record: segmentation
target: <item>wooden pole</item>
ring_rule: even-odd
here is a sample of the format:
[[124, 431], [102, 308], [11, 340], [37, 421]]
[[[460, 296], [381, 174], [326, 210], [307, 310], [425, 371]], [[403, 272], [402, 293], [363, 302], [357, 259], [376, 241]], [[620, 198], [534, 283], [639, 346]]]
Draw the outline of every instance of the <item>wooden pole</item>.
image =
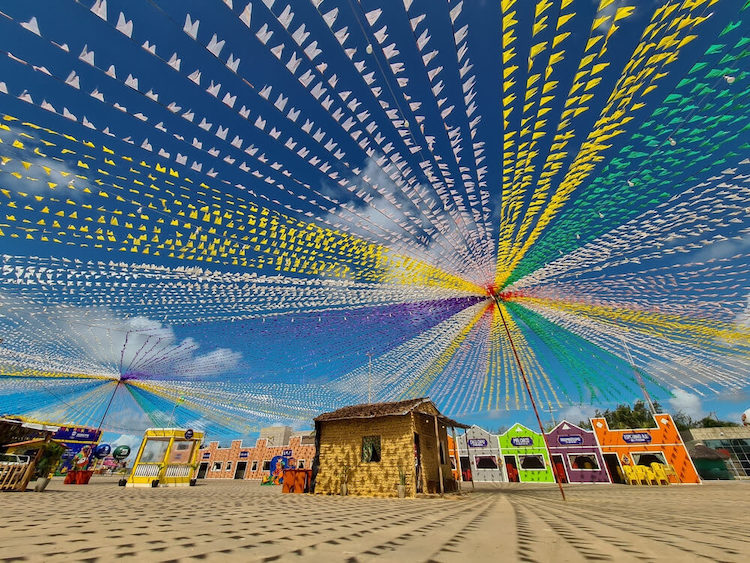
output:
[[476, 473], [472, 465], [472, 460], [471, 462], [472, 457], [470, 454], [468, 446], [468, 440], [467, 431], [465, 428], [464, 435], [464, 440], [466, 444], [467, 454], [469, 461], [469, 466], [471, 477], [472, 490], [475, 490], [475, 484], [474, 477]]
[[456, 464], [458, 472], [458, 479], [457, 484], [458, 488], [458, 492], [461, 493], [462, 473], [459, 450], [458, 448], [458, 444], [456, 436], [455, 427], [452, 426], [451, 429], [454, 446], [455, 450], [456, 458]]
[[439, 437], [438, 426], [438, 419], [437, 415], [434, 415], [434, 425], [437, 449], [436, 450], [436, 457], [438, 464], [439, 486], [441, 496], [444, 496], [443, 474], [442, 470], [442, 466], [440, 458], [440, 448], [441, 446]]
[[[500, 306], [497, 296], [493, 294], [492, 297], [498, 310], [514, 355], [516, 362], [521, 374], [541, 432], [544, 441], [549, 453], [549, 447], [547, 443], [547, 437], [542, 423], [524, 370], [518, 355], [501, 307]], [[567, 501], [565, 495], [562, 485], [559, 480], [555, 478], [559, 488], [563, 501]], [[551, 463], [551, 456], [550, 458], [550, 465]]]

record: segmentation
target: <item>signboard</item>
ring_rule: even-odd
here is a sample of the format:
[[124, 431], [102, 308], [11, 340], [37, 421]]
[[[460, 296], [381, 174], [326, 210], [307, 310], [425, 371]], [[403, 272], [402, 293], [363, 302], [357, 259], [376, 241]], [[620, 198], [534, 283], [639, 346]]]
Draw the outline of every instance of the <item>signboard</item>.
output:
[[121, 461], [125, 459], [129, 456], [131, 452], [131, 448], [127, 445], [118, 445], [114, 450], [112, 454], [117, 461]]
[[488, 443], [487, 439], [481, 438], [473, 438], [467, 440], [468, 446], [469, 447], [478, 448], [482, 448], [487, 447]]
[[526, 436], [521, 436], [519, 437], [512, 437], [510, 441], [512, 445], [517, 446], [533, 446], [533, 438]]
[[68, 443], [64, 444], [67, 448], [64, 452], [61, 459], [60, 471], [64, 472], [68, 471], [71, 467], [72, 461], [76, 454], [80, 452], [81, 450], [86, 444], [76, 443]]
[[91, 428], [61, 427], [56, 431], [52, 438], [57, 441], [78, 441], [93, 442], [99, 439], [101, 432], [102, 431]]
[[650, 443], [652, 439], [650, 434], [645, 432], [635, 432], [631, 433], [623, 433], [623, 440], [628, 443]]
[[583, 444], [583, 439], [581, 435], [559, 435], [558, 438], [558, 442], [562, 445], [579, 445]]
[[284, 449], [282, 453], [283, 456], [291, 456], [293, 455], [293, 451], [290, 449]]
[[194, 434], [194, 431], [191, 429], [187, 429], [185, 432], [184, 437], [185, 435], [185, 439], [189, 440], [193, 438]]
[[108, 456], [111, 452], [111, 446], [105, 443], [97, 446], [94, 450], [94, 456], [97, 458], [102, 459]]
[[241, 451], [239, 455], [240, 460], [241, 459], [245, 459], [248, 458], [249, 452], [247, 451]]

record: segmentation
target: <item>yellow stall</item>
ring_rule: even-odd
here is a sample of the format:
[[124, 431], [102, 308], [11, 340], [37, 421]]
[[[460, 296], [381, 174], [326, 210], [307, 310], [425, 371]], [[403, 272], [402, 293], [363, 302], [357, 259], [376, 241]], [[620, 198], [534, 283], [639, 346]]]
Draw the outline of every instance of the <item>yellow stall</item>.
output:
[[204, 436], [203, 432], [195, 431], [188, 429], [166, 428], [151, 428], [146, 430], [136, 458], [135, 464], [130, 476], [127, 481], [127, 486], [136, 487], [179, 486], [190, 486], [197, 463], [200, 445]]

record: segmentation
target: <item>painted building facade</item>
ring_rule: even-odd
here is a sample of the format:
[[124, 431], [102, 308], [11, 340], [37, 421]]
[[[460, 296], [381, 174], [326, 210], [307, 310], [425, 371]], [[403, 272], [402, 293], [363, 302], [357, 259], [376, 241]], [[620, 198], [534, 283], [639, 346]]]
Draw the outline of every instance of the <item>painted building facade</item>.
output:
[[210, 442], [206, 448], [200, 449], [198, 478], [213, 479], [237, 479], [260, 480], [270, 476], [272, 471], [271, 463], [280, 458], [285, 458], [286, 463], [293, 463], [295, 468], [310, 469], [315, 455], [315, 439], [311, 432], [293, 433], [290, 427], [272, 427], [263, 431], [254, 446], [244, 446], [242, 440], [234, 440], [228, 448], [219, 447], [218, 441]]
[[564, 420], [547, 434], [547, 445], [555, 475], [562, 483], [611, 483], [600, 449], [598, 446], [594, 432], [586, 430]]
[[509, 430], [499, 436], [498, 440], [504, 463], [507, 477], [509, 482], [554, 482], [554, 477], [547, 448], [543, 436], [519, 423], [515, 423]]
[[443, 491], [457, 490], [457, 484], [451, 472], [447, 435], [448, 426], [464, 426], [442, 416], [429, 399], [420, 398], [400, 402], [356, 405], [321, 415], [315, 419], [318, 445], [314, 490], [316, 494], [339, 494], [345, 474], [349, 494], [355, 495], [389, 497], [396, 497], [400, 473], [406, 474], [405, 494], [412, 497], [421, 492], [440, 492], [441, 475]]
[[465, 475], [467, 469], [469, 472], [466, 480], [472, 480], [476, 482], [508, 482], [504, 467], [504, 462], [499, 445], [498, 435], [489, 432], [477, 426], [473, 425], [463, 433], [459, 433], [457, 437], [459, 459]]
[[624, 466], [649, 466], [654, 463], [671, 467], [675, 472], [668, 477], [671, 483], [700, 483], [700, 479], [686, 448], [673, 420], [669, 414], [655, 414], [654, 418], [656, 423], [656, 428], [626, 429], [610, 429], [605, 418], [591, 418], [592, 426], [612, 482], [623, 482]]

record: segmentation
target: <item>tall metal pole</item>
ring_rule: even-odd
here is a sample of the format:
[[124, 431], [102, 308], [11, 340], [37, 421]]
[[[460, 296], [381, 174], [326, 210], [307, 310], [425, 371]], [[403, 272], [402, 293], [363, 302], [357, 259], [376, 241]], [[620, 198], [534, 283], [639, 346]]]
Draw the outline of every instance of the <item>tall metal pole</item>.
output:
[[[531, 403], [544, 441], [549, 452], [549, 445], [547, 442], [547, 437], [535, 402], [524, 370], [518, 355], [500, 304], [496, 295], [492, 293], [492, 297], [499, 313], [507, 335], [514, 356], [525, 386], [529, 399]], [[567, 501], [565, 495], [561, 482], [555, 476], [555, 481], [557, 482], [563, 501]], [[553, 470], [553, 476], [555, 475]]]

